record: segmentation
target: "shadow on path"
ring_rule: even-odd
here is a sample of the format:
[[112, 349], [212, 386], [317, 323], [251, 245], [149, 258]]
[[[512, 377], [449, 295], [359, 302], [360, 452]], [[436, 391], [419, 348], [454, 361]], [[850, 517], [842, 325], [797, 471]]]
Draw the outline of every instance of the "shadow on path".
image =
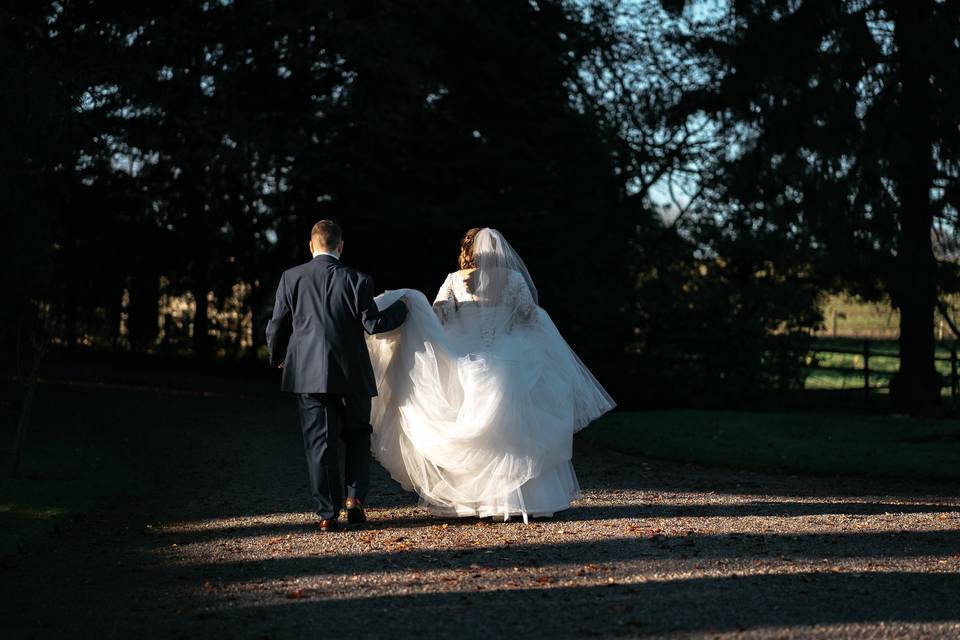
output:
[[[268, 580], [301, 576], [347, 575], [388, 571], [483, 568], [488, 569], [510, 568], [517, 565], [537, 566], [582, 565], [585, 557], [597, 562], [626, 562], [641, 559], [693, 565], [697, 560], [734, 558], [740, 561], [758, 559], [828, 560], [835, 561], [847, 558], [889, 559], [922, 556], [930, 558], [954, 556], [960, 552], [960, 531], [942, 531], [787, 535], [765, 534], [694, 534], [679, 536], [654, 535], [647, 539], [625, 532], [605, 540], [556, 544], [519, 543], [514, 532], [508, 529], [503, 537], [511, 543], [496, 547], [473, 547], [396, 551], [374, 549], [359, 555], [337, 555], [246, 560], [205, 564], [179, 564], [171, 570], [179, 574], [186, 565], [204, 575], [219, 575], [222, 580]], [[182, 545], [197, 540], [189, 535], [178, 535]], [[299, 531], [301, 526], [290, 526], [290, 530]]]
[[[299, 637], [340, 632], [356, 637], [417, 637], [444, 638], [624, 636], [677, 632], [688, 633], [872, 623], [935, 623], [960, 620], [960, 574], [937, 569], [958, 567], [960, 531], [925, 525], [928, 514], [959, 511], [956, 485], [849, 479], [781, 477], [651, 461], [576, 445], [575, 461], [587, 499], [543, 527], [434, 518], [412, 507], [417, 501], [377, 468], [373, 480], [371, 541], [360, 543], [362, 531], [316, 538], [295, 405], [291, 399], [177, 397], [138, 392], [73, 391], [51, 393], [39, 411], [68, 411], [93, 424], [134, 433], [140, 458], [157, 479], [153, 494], [96, 515], [11, 568], [1, 570], [5, 628], [12, 637]], [[490, 593], [500, 583], [481, 577], [441, 589], [427, 583], [408, 595], [386, 595], [393, 586], [375, 585], [376, 576], [433, 571], [505, 573], [518, 567], [525, 581], [518, 587]], [[612, 586], [534, 584], [543, 571], [574, 573], [588, 561], [603, 565]], [[872, 531], [832, 531], [828, 516], [869, 518]], [[794, 518], [823, 516], [822, 522], [805, 521], [799, 534], [777, 531], [777, 522], [749, 522], [748, 518], [772, 518], [788, 530]], [[257, 537], [296, 537], [289, 550], [256, 547]], [[272, 584], [307, 584], [302, 597], [290, 600]], [[698, 563], [724, 567], [721, 577], [694, 576]], [[390, 540], [420, 536], [419, 542], [399, 550], [388, 548]], [[845, 565], [839, 574], [810, 569], [815, 562]], [[885, 514], [901, 517], [917, 530], [886, 531], [897, 524]], [[421, 536], [446, 523], [451, 538]], [[863, 570], [868, 561], [893, 568]], [[648, 579], [645, 583], [616, 584], [625, 578]], [[660, 535], [658, 526], [686, 534]], [[760, 563], [769, 573], [747, 573]]]
[[[888, 630], [898, 624], [956, 621], [958, 612], [955, 594], [960, 593], [960, 575], [898, 572], [862, 574], [804, 574], [690, 579], [640, 584], [577, 588], [517, 589], [494, 592], [434, 593], [387, 597], [339, 598], [337, 593], [308, 592], [304, 599], [209, 612], [193, 624], [196, 632], [218, 634], [225, 623], [243, 625], [249, 635], [292, 636], [300, 633], [349, 628], [349, 637], [381, 638], [386, 623], [396, 637], [426, 638], [535, 637], [612, 637], [670, 633], [707, 633], [786, 628], [790, 637], [812, 626], [883, 623]], [[835, 632], [837, 637], [852, 637], [854, 630]]]

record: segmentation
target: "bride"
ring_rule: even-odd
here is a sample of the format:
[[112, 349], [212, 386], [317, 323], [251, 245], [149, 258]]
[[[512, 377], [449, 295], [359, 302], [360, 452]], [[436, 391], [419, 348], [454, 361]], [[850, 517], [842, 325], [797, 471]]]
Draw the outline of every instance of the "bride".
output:
[[499, 231], [486, 228], [469, 230], [461, 242], [460, 270], [448, 275], [432, 306], [420, 291], [408, 289], [389, 291], [376, 298], [382, 309], [403, 297], [409, 312], [406, 322], [397, 330], [367, 337], [380, 395], [372, 400], [373, 452], [396, 481], [420, 495], [420, 504], [437, 515], [486, 517], [549, 516], [568, 507], [580, 490], [571, 461], [573, 434], [616, 405], [567, 344], [546, 312], [538, 306], [537, 291], [523, 262]]

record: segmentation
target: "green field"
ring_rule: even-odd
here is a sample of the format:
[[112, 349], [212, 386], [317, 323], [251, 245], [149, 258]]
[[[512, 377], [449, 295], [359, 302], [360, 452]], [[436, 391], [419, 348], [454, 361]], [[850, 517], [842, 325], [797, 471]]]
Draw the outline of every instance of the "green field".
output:
[[887, 338], [895, 339], [898, 334], [899, 314], [888, 302], [864, 302], [850, 296], [841, 294], [828, 296], [823, 307], [824, 328], [817, 335], [827, 337], [869, 337], [878, 339]]
[[[822, 310], [824, 322], [822, 329], [816, 333], [821, 337], [852, 337], [895, 340], [899, 333], [899, 312], [893, 308], [888, 300], [877, 302], [866, 302], [845, 294], [826, 296]], [[937, 312], [932, 328], [937, 341], [950, 340], [954, 338], [947, 322]], [[960, 294], [951, 294], [943, 297], [951, 317], [956, 323], [960, 315]]]
[[[823, 309], [824, 327], [815, 334], [814, 350], [807, 359], [809, 365], [805, 388], [815, 390], [864, 389], [864, 373], [835, 371], [823, 367], [840, 367], [864, 370], [865, 358], [862, 354], [865, 341], [869, 341], [870, 387], [883, 394], [899, 365], [897, 337], [899, 330], [899, 314], [888, 302], [868, 303], [846, 295], [834, 295], [827, 298]], [[953, 336], [943, 319], [938, 314], [933, 329], [937, 340], [936, 369], [948, 379], [951, 373], [950, 355]], [[953, 311], [960, 305], [960, 299], [955, 296], [946, 300]], [[950, 389], [947, 385], [943, 391], [943, 395], [950, 395]], [[834, 353], [832, 349], [859, 353]]]
[[699, 463], [745, 469], [820, 475], [858, 475], [960, 481], [960, 422], [879, 416], [717, 411], [645, 411], [611, 413], [584, 430], [579, 437], [588, 442], [623, 452], [674, 461]]

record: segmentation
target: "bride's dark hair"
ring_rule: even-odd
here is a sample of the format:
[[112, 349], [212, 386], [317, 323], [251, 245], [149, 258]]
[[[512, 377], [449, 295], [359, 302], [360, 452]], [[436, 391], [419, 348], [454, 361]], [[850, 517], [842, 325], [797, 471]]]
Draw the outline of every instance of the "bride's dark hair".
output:
[[476, 267], [473, 251], [473, 246], [475, 238], [481, 228], [471, 228], [466, 232], [461, 241], [461, 248], [459, 258], [459, 266], [461, 270], [471, 269]]

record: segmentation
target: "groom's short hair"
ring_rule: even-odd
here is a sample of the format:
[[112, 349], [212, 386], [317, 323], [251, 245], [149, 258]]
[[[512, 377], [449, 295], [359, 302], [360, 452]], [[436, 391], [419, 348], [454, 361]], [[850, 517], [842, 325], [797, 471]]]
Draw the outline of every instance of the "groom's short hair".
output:
[[321, 220], [314, 225], [311, 232], [311, 239], [316, 247], [328, 250], [336, 250], [342, 239], [342, 231], [338, 224], [330, 220]]

